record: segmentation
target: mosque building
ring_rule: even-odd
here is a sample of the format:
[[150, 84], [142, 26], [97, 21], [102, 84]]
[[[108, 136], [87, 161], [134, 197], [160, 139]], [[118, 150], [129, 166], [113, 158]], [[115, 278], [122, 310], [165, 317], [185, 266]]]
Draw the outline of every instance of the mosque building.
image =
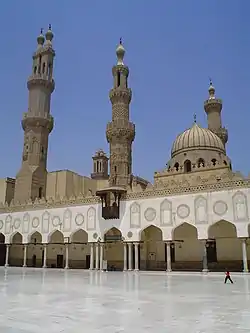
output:
[[125, 50], [121, 41], [116, 50], [117, 62], [112, 69], [113, 85], [109, 93], [112, 109], [112, 116], [106, 127], [106, 137], [109, 144], [109, 155], [99, 149], [93, 157], [93, 169], [90, 176], [82, 176], [72, 171], [66, 170], [47, 172], [47, 156], [49, 137], [54, 125], [53, 118], [50, 112], [51, 96], [56, 86], [53, 75], [55, 52], [53, 48], [53, 33], [50, 26], [45, 35], [41, 32], [37, 39], [37, 47], [33, 55], [32, 71], [27, 83], [29, 94], [27, 112], [23, 113], [22, 122], [24, 137], [21, 166], [15, 178], [0, 179], [0, 265], [5, 266], [76, 268], [95, 270], [111, 269], [127, 271], [138, 270], [194, 270], [201, 271], [230, 269], [248, 272], [248, 257], [250, 261], [249, 224], [250, 178], [245, 178], [239, 173], [233, 171], [227, 152], [228, 131], [222, 125], [222, 100], [217, 98], [214, 86], [210, 83], [207, 99], [204, 103], [208, 126], [203, 128], [197, 124], [195, 119], [192, 127], [179, 134], [173, 143], [170, 159], [165, 168], [154, 173], [154, 183], [133, 174], [132, 161], [132, 145], [135, 138], [135, 124], [130, 121], [130, 106], [132, 91], [128, 84], [129, 69], [124, 60]]

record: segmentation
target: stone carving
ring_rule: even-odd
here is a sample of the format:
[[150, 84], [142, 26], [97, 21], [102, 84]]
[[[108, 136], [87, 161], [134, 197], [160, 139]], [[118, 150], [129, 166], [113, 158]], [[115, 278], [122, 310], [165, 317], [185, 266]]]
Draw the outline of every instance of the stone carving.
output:
[[33, 228], [37, 228], [39, 226], [40, 222], [38, 217], [34, 217], [32, 220], [32, 226]]
[[194, 207], [195, 211], [195, 219], [196, 223], [208, 223], [208, 214], [207, 203], [207, 199], [202, 196], [200, 196], [195, 199]]
[[96, 209], [94, 207], [90, 207], [87, 212], [87, 230], [95, 230], [96, 228]]
[[190, 214], [190, 210], [189, 206], [185, 204], [182, 204], [178, 206], [177, 210], [177, 214], [179, 218], [183, 219], [187, 218]]
[[15, 220], [14, 218], [13, 226], [16, 230], [17, 229], [21, 226], [21, 219], [20, 218], [16, 218]]
[[11, 232], [12, 226], [12, 217], [11, 215], [7, 215], [5, 221], [5, 233], [8, 234]]
[[63, 214], [63, 230], [66, 231], [66, 232], [71, 230], [72, 214], [71, 210], [70, 209], [66, 209]]
[[218, 201], [214, 203], [213, 208], [214, 213], [220, 216], [222, 216], [227, 212], [228, 208], [227, 204], [223, 201]]
[[140, 218], [140, 205], [137, 203], [135, 202], [131, 204], [130, 209], [130, 226], [131, 228], [135, 228], [140, 227], [141, 223]]
[[241, 192], [237, 192], [233, 197], [233, 202], [234, 220], [237, 221], [247, 221], [249, 220], [248, 211], [247, 200], [245, 195]]
[[172, 217], [172, 203], [168, 199], [164, 199], [160, 206], [160, 225], [163, 226], [172, 225], [173, 222]]
[[156, 211], [155, 209], [150, 207], [149, 209], [148, 207], [144, 213], [144, 216], [146, 220], [150, 222], [154, 220], [156, 217]]
[[98, 238], [98, 234], [96, 233], [93, 234], [93, 239], [97, 239]]
[[78, 213], [75, 218], [75, 222], [77, 226], [81, 226], [84, 222], [84, 215], [80, 213]]
[[132, 230], [131, 232], [130, 230], [127, 234], [127, 237], [130, 238], [133, 236]]
[[30, 215], [29, 213], [25, 213], [23, 217], [23, 233], [28, 233], [30, 229]]
[[58, 216], [54, 216], [52, 219], [52, 224], [54, 227], [58, 227], [61, 223], [60, 217]]
[[42, 231], [43, 233], [47, 233], [49, 232], [50, 218], [50, 214], [46, 211], [45, 211], [42, 216]]
[[4, 224], [4, 223], [1, 219], [0, 221], [0, 230], [3, 228]]

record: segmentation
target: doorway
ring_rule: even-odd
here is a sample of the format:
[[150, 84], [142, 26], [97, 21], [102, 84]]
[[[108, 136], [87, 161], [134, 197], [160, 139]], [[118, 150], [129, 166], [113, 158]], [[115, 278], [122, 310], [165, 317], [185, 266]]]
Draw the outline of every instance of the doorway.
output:
[[214, 240], [215, 241], [210, 241], [206, 243], [207, 262], [210, 263], [216, 263], [217, 261], [217, 256], [216, 241]]
[[90, 255], [86, 255], [86, 269], [89, 269], [90, 267]]
[[[171, 263], [175, 263], [175, 243], [171, 243], [170, 246], [171, 262]], [[167, 263], [167, 245], [165, 242], [165, 263]]]
[[57, 255], [57, 268], [63, 268], [63, 262], [64, 260], [63, 255]]
[[35, 254], [34, 256], [33, 254], [32, 259], [32, 267], [36, 267], [36, 259], [37, 259]]

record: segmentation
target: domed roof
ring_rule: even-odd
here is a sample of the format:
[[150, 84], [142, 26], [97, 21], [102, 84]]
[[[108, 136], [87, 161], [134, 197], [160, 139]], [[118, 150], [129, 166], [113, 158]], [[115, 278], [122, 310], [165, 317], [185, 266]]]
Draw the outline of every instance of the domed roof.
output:
[[208, 150], [215, 150], [224, 154], [225, 154], [225, 149], [221, 140], [218, 136], [208, 129], [202, 128], [198, 125], [195, 122], [192, 127], [188, 129], [179, 135], [177, 137], [173, 144], [171, 153], [172, 157], [173, 157], [179, 153], [189, 150], [201, 149]]

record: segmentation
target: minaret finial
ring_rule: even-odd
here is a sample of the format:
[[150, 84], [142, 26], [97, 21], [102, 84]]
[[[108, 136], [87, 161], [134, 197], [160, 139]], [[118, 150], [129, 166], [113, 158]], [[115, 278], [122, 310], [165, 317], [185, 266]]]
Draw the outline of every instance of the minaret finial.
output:
[[43, 46], [45, 39], [43, 33], [43, 28], [40, 29], [40, 34], [37, 38], [37, 42], [38, 44], [37, 49], [43, 48], [41, 47]]
[[209, 87], [209, 91], [208, 89], [209, 93], [209, 99], [215, 99], [215, 89], [213, 85], [211, 77], [209, 77], [210, 84]]
[[117, 65], [124, 65], [123, 60], [125, 54], [125, 50], [122, 43], [122, 38], [120, 38], [120, 41], [118, 46], [116, 50], [117, 60]]
[[197, 117], [195, 112], [193, 116], [194, 118], [194, 122], [196, 125]]
[[54, 36], [52, 31], [51, 24], [48, 25], [48, 30], [45, 35], [46, 39], [46, 40], [45, 44], [48, 45], [52, 45], [52, 40]]

